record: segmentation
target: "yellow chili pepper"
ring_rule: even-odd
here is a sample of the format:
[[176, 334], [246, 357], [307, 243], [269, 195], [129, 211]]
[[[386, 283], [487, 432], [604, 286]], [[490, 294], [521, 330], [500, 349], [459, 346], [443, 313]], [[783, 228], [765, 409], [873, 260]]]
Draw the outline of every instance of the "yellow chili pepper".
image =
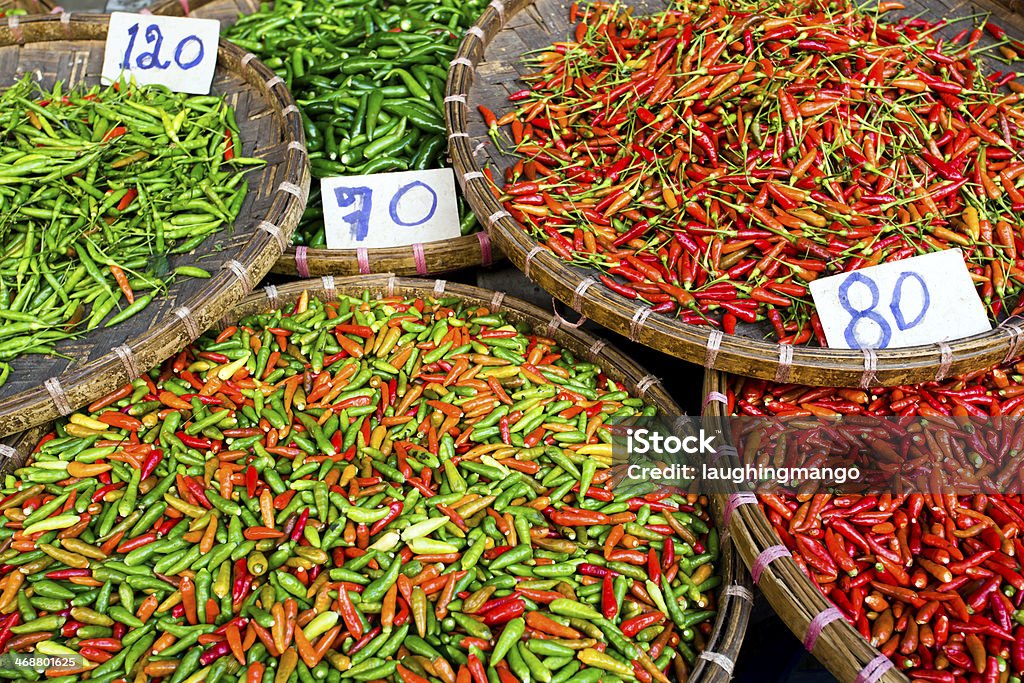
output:
[[626, 677], [633, 678], [633, 672], [632, 668], [608, 655], [592, 648], [585, 648], [579, 652], [578, 657], [581, 662], [585, 665], [601, 669]]
[[29, 536], [40, 532], [64, 529], [72, 526], [80, 521], [80, 516], [75, 514], [63, 514], [47, 518], [31, 525], [23, 530], [24, 536]]
[[74, 413], [69, 418], [69, 422], [97, 431], [105, 431], [108, 429], [108, 425], [85, 415], [80, 413]]

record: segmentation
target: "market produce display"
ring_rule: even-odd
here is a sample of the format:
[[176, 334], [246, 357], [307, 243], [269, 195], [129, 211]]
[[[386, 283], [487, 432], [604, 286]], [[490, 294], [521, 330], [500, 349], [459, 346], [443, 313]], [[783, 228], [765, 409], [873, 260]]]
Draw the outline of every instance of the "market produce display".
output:
[[[443, 92], [449, 64], [459, 39], [486, 5], [479, 0], [467, 2], [412, 0], [335, 3], [327, 0], [280, 0], [240, 19], [224, 33], [233, 42], [254, 53], [284, 78], [302, 112], [313, 178], [436, 168], [446, 166], [446, 134], [443, 113]], [[325, 249], [326, 243], [318, 182], [314, 182], [307, 209], [292, 241], [297, 245]], [[462, 206], [461, 234], [475, 232], [479, 227], [471, 211]]]
[[24, 354], [51, 354], [57, 342], [76, 337], [100, 326], [111, 327], [140, 312], [177, 277], [210, 277], [198, 264], [169, 268], [167, 254], [188, 253], [216, 232], [232, 227], [247, 193], [244, 169], [264, 162], [234, 155], [238, 133], [232, 109], [218, 96], [197, 97], [170, 93], [161, 87], [104, 87], [66, 89], [58, 82], [51, 91], [42, 92], [29, 75], [0, 93], [0, 321], [0, 386], [10, 376], [10, 361]]
[[610, 486], [610, 428], [616, 420], [655, 412], [604, 375], [601, 368], [489, 310], [451, 298], [380, 297], [323, 301], [303, 294], [292, 308], [251, 316], [199, 341], [157, 369], [61, 422], [39, 442], [31, 459], [4, 479], [0, 561], [0, 642], [4, 651], [83, 657], [80, 670], [51, 672], [53, 681], [110, 681], [142, 675], [169, 681], [393, 680], [398, 681], [592, 681], [684, 679], [710, 632], [715, 613], [719, 544], [705, 497], [662, 493], [650, 482]]
[[[1000, 319], [1014, 310], [1023, 283], [1017, 215], [1023, 206], [1019, 87], [1013, 74], [987, 71], [976, 48], [983, 29], [969, 27], [947, 41], [923, 18], [887, 22], [848, 3], [800, 2], [687, 5], [640, 17], [618, 4], [571, 5], [572, 36], [528, 57], [527, 87], [511, 94], [512, 112], [479, 109], [498, 148], [520, 159], [508, 168], [500, 196], [509, 213], [545, 247], [568, 262], [598, 271], [606, 287], [689, 324], [710, 325], [791, 344], [826, 344], [806, 286], [816, 278], [949, 248], [961, 249], [991, 318]], [[880, 3], [878, 13], [899, 8], [896, 3]], [[1018, 54], [1004, 41], [1002, 56]]]
[[[1020, 565], [1024, 544], [1018, 534], [1024, 523], [1024, 500], [1020, 495], [933, 493], [942, 489], [935, 487], [910, 495], [759, 495], [763, 511], [802, 571], [871, 644], [887, 656], [911, 679], [936, 683], [1019, 680], [1024, 673], [1024, 574]], [[893, 422], [906, 425], [917, 417], [949, 421], [949, 431], [956, 434], [959, 422], [969, 418], [981, 424], [1002, 415], [1011, 416], [998, 433], [1004, 440], [958, 458], [955, 449], [945, 459], [982, 480], [989, 476], [1002, 491], [1010, 485], [994, 455], [1015, 458], [1019, 451], [1016, 418], [1020, 413], [1021, 374], [1018, 362], [938, 383], [858, 392], [844, 389], [814, 388], [740, 380], [729, 387], [729, 413], [756, 415], [779, 403], [789, 407], [777, 413], [813, 415], [820, 409], [856, 415], [897, 415], [907, 419]], [[1020, 476], [1019, 464], [1008, 469], [1013, 480]], [[945, 452], [943, 446], [933, 444], [934, 451]]]

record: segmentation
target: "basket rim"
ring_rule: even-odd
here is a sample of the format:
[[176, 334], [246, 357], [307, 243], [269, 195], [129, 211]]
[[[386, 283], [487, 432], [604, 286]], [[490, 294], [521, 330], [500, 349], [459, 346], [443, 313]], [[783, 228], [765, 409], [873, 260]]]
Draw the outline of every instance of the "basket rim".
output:
[[[292, 303], [303, 293], [333, 298], [338, 294], [361, 294], [366, 291], [381, 290], [384, 295], [453, 296], [497, 310], [510, 312], [518, 319], [528, 321], [536, 334], [544, 333], [572, 350], [603, 364], [610, 376], [627, 384], [631, 392], [653, 403], [668, 414], [679, 414], [680, 410], [657, 378], [614, 346], [586, 331], [564, 326], [558, 316], [533, 304], [500, 292], [439, 279], [433, 280], [398, 277], [390, 274], [337, 277], [330, 276], [290, 282], [281, 286], [269, 285], [254, 291], [232, 306], [229, 312], [211, 327], [225, 327], [254, 311], [275, 308]], [[728, 683], [745, 635], [753, 604], [752, 585], [731, 534], [721, 525], [721, 513], [725, 500], [723, 496], [711, 496], [712, 508], [721, 536], [722, 584], [718, 591], [718, 612], [708, 644], [692, 671], [690, 680], [705, 683]], [[21, 465], [31, 453], [35, 443], [49, 427], [49, 422], [5, 439], [0, 445], [12, 449], [1, 462], [0, 473], [7, 472]]]
[[465, 255], [473, 261], [469, 264], [455, 268], [478, 266], [489, 267], [504, 256], [493, 244], [488, 233], [482, 229], [477, 232], [449, 239], [391, 247], [334, 250], [323, 248], [309, 248], [302, 245], [289, 245], [274, 265], [271, 272], [305, 278], [328, 273], [341, 276], [374, 274], [374, 260], [386, 260], [391, 264], [390, 273], [423, 277], [448, 272], [456, 268], [431, 269], [427, 260], [451, 258], [453, 254]]
[[193, 10], [197, 9], [215, 2], [221, 2], [225, 0], [159, 0], [150, 4], [147, 8], [151, 14], [167, 16], [189, 16]]
[[[835, 607], [800, 569], [787, 551], [764, 566], [757, 585], [777, 614], [796, 637], [806, 644], [811, 623], [818, 616]], [[868, 666], [885, 656], [873, 646], [844, 618], [839, 617], [819, 628], [809, 650], [832, 674], [845, 683], [860, 681]], [[734, 498], [730, 496], [733, 509], [729, 526], [736, 548], [749, 570], [768, 548], [784, 546], [761, 507], [749, 499]], [[709, 369], [705, 374], [703, 393], [706, 397], [702, 418], [706, 428], [713, 428], [718, 419], [727, 417], [725, 407], [720, 397], [725, 395], [729, 374]], [[908, 683], [909, 679], [895, 665], [874, 680], [884, 683]], [[758, 537], [772, 539], [772, 543], [757, 542]]]
[[[289, 244], [274, 265], [271, 272], [305, 278], [330, 274], [341, 276], [381, 273], [424, 276], [439, 274], [478, 265], [488, 267], [504, 256], [492, 244], [486, 231], [482, 228], [475, 233], [441, 240], [389, 247], [361, 249], [341, 249], [311, 248]], [[232, 0], [159, 0], [148, 8], [153, 15], [188, 16], [195, 10], [215, 3], [231, 3]], [[455, 268], [442, 266], [453, 254], [457, 255]], [[387, 262], [386, 269], [375, 269], [373, 263], [379, 259]], [[432, 267], [431, 262], [437, 263], [439, 267]]]
[[[6, 397], [0, 404], [0, 434], [8, 434], [67, 414], [92, 400], [97, 392], [89, 388], [96, 380], [123, 383], [161, 361], [168, 343], [176, 350], [198, 337], [203, 326], [216, 319], [249, 292], [266, 273], [271, 264], [261, 265], [261, 255], [269, 253], [279, 256], [297, 224], [309, 190], [309, 166], [301, 120], [290, 93], [268, 68], [241, 48], [221, 39], [218, 46], [218, 69], [231, 70], [245, 76], [244, 68], [250, 70], [249, 83], [260, 83], [261, 96], [279, 115], [284, 133], [290, 141], [286, 155], [276, 165], [282, 170], [272, 202], [264, 215], [255, 216], [250, 238], [240, 246], [238, 254], [210, 278], [200, 294], [180, 303], [173, 314], [154, 320], [147, 331], [99, 357], [51, 378], [39, 379], [39, 386]], [[0, 47], [42, 42], [60, 43], [69, 40], [103, 40], [108, 26], [109, 14], [58, 14], [23, 17], [15, 25], [0, 26]], [[63, 26], [60, 39], [47, 31], [58, 25]]]
[[445, 116], [449, 139], [449, 152], [465, 197], [494, 242], [516, 266], [541, 287], [583, 315], [616, 332], [655, 349], [702, 366], [773, 381], [836, 386], [889, 386], [933, 380], [945, 376], [973, 371], [1011, 357], [1024, 348], [1024, 321], [1012, 318], [985, 333], [946, 342], [895, 349], [850, 350], [787, 345], [720, 332], [718, 328], [688, 324], [650, 310], [607, 288], [596, 277], [598, 271], [587, 271], [567, 263], [538, 243], [505, 209], [495, 197], [474, 156], [469, 127], [470, 96], [477, 67], [485, 60], [485, 52], [493, 39], [509, 25], [509, 20], [535, 0], [515, 0], [505, 3], [495, 0], [465, 35], [450, 66], [445, 99]]

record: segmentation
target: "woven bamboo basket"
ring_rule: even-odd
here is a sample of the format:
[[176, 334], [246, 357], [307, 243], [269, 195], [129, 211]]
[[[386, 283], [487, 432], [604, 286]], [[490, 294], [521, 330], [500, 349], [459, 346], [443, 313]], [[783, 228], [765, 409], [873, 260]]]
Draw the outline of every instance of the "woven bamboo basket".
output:
[[[445, 240], [388, 248], [331, 250], [289, 245], [271, 270], [275, 273], [305, 277], [331, 275], [349, 275], [379, 273], [426, 276], [479, 266], [489, 266], [502, 255], [495, 250], [486, 231]], [[240, 16], [255, 13], [260, 7], [260, 0], [158, 0], [149, 9], [152, 14], [217, 19], [225, 27], [233, 24]]]
[[[754, 582], [780, 617], [811, 653], [843, 683], [908, 683], [908, 678], [895, 667], [890, 660], [869, 644], [799, 568], [775, 531], [752, 493], [730, 494], [723, 510], [724, 523], [730, 530], [734, 543], [746, 566], [750, 569]], [[709, 370], [705, 376], [705, 428], [715, 429], [719, 419], [727, 416], [724, 399], [728, 374]]]
[[[468, 302], [505, 313], [511, 321], [527, 323], [537, 332], [550, 337], [579, 356], [601, 364], [607, 376], [626, 385], [631, 394], [645, 399], [666, 415], [680, 415], [681, 411], [655, 376], [649, 374], [628, 357], [605, 342], [583, 331], [565, 326], [562, 319], [529, 303], [496, 292], [440, 280], [431, 281], [382, 275], [341, 278], [328, 277], [292, 282], [282, 286], [267, 286], [242, 299], [218, 322], [221, 328], [242, 317], [293, 304], [303, 292], [330, 299], [340, 294], [357, 295], [368, 290], [375, 297], [405, 296], [456, 296]], [[728, 683], [748, 625], [753, 598], [749, 576], [742, 565], [737, 546], [721, 523], [726, 498], [716, 495], [712, 500], [717, 525], [722, 531], [721, 541], [722, 585], [719, 591], [718, 614], [706, 647], [690, 675], [689, 681], [704, 683]], [[38, 441], [51, 427], [38, 426], [0, 442], [0, 474], [12, 471], [23, 464]]]
[[[221, 40], [212, 92], [224, 94], [236, 111], [240, 127], [243, 155], [263, 158], [268, 164], [248, 175], [250, 189], [233, 229], [210, 237], [196, 251], [170, 258], [171, 267], [198, 263], [214, 275], [209, 279], [186, 279], [174, 284], [164, 296], [155, 300], [143, 311], [119, 326], [94, 330], [81, 338], [59, 344], [57, 350], [68, 357], [26, 356], [13, 361], [10, 381], [0, 390], [0, 434], [11, 434], [68, 413], [135, 377], [192, 341], [252, 289], [267, 272], [287, 244], [303, 210], [309, 187], [309, 172], [300, 117], [289, 94], [277, 76], [235, 46]], [[97, 83], [102, 66], [107, 16], [62, 14], [58, 17], [34, 17], [0, 29], [0, 69], [9, 78], [16, 72], [36, 71], [47, 86], [60, 79], [67, 83]]]
[[[489, 165], [499, 178], [517, 159], [501, 153], [489, 139], [488, 129], [476, 107], [484, 104], [499, 116], [510, 110], [509, 94], [525, 87], [521, 79], [529, 70], [523, 62], [524, 54], [570, 37], [567, 3], [555, 0], [494, 0], [464, 39], [449, 71], [445, 113], [450, 139], [449, 152], [467, 200], [499, 249], [519, 268], [544, 289], [590, 319], [635, 341], [705, 367], [771, 380], [833, 386], [897, 385], [935, 379], [937, 370], [941, 375], [971, 371], [1004, 360], [1024, 348], [1024, 332], [1019, 321], [1010, 320], [988, 333], [946, 343], [889, 350], [850, 350], [784, 345], [766, 341], [760, 328], [749, 336], [726, 335], [712, 327], [686, 324], [668, 316], [653, 314], [648, 306], [613, 292], [597, 280], [597, 272], [569, 264], [538, 243], [503, 207], [480, 172]], [[903, 14], [936, 20], [961, 16], [992, 14], [1015, 37], [1024, 37], [1024, 17], [988, 0], [906, 0]], [[628, 2], [640, 14], [665, 8], [664, 0], [637, 0]], [[963, 27], [961, 23], [948, 30], [951, 34]]]

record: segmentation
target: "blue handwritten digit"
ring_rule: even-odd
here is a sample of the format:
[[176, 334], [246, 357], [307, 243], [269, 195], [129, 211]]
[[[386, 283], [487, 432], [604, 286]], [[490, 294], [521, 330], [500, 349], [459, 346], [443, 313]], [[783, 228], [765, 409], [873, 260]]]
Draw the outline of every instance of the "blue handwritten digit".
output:
[[366, 239], [369, 229], [369, 222], [372, 204], [372, 189], [368, 187], [337, 187], [335, 191], [336, 200], [340, 208], [350, 207], [358, 201], [359, 205], [357, 209], [341, 218], [352, 225], [351, 233], [356, 241], [362, 241]]
[[[881, 334], [881, 338], [877, 344], [876, 348], [886, 348], [891, 338], [891, 328], [883, 317], [874, 310], [879, 302], [879, 293], [877, 285], [874, 281], [860, 273], [854, 272], [848, 276], [840, 286], [838, 292], [839, 303], [851, 316], [851, 320], [844, 333], [845, 341], [850, 348], [865, 348], [866, 345], [857, 334], [858, 324], [863, 320], [867, 320], [879, 326]], [[871, 302], [866, 308], [860, 309], [854, 308], [849, 299], [849, 290], [855, 283], [860, 283], [867, 287], [871, 297]]]
[[[897, 326], [902, 332], [921, 323], [930, 306], [930, 293], [924, 279], [916, 272], [902, 272], [894, 286], [893, 297], [890, 307]], [[921, 287], [923, 299], [920, 311], [916, 317], [908, 323], [905, 319], [902, 308], [902, 300], [903, 284], [907, 278], [915, 278]]]
[[153, 68], [166, 69], [170, 65], [170, 61], [160, 62], [159, 54], [162, 47], [163, 37], [161, 30], [156, 24], [151, 24], [146, 30], [145, 36], [148, 44], [155, 44], [152, 51], [148, 53], [141, 53], [135, 62], [139, 69], [148, 70]]
[[122, 69], [131, 69], [131, 56], [139, 28], [139, 23], [134, 23], [127, 31], [130, 37], [127, 48], [125, 52], [123, 60], [119, 67]]
[[[394, 195], [389, 206], [389, 211], [392, 221], [397, 225], [405, 227], [412, 227], [423, 224], [433, 217], [437, 208], [438, 200], [436, 193], [431, 187], [424, 183], [417, 180], [402, 186], [399, 189]], [[416, 221], [406, 222], [401, 219], [398, 214], [398, 206], [401, 199], [406, 193], [417, 186], [425, 188], [430, 194], [432, 199], [432, 203], [425, 216]]]
[[[203, 43], [196, 35], [189, 35], [180, 42], [177, 47], [174, 58], [178, 66], [183, 70], [187, 70], [192, 68], [199, 64], [202, 60], [205, 52]], [[191, 40], [198, 44], [198, 53], [196, 57], [187, 63], [182, 63], [182, 53], [185, 47]]]

